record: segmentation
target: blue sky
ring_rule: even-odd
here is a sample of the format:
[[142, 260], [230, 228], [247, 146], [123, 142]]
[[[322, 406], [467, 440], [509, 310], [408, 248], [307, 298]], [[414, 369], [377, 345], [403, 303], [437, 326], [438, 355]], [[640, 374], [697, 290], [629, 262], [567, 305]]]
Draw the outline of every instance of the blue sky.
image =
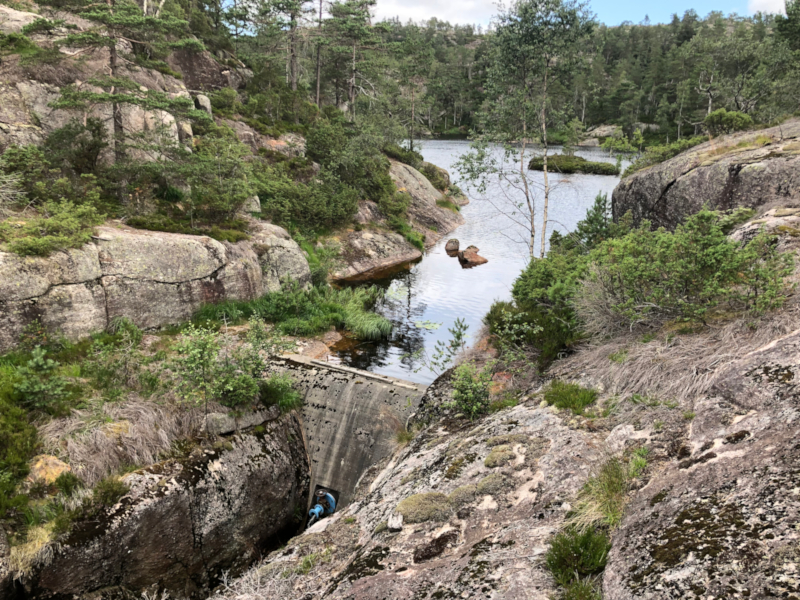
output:
[[[680, 15], [692, 7], [699, 15], [704, 16], [712, 11], [721, 11], [727, 14], [733, 12], [743, 15], [749, 15], [758, 11], [773, 12], [783, 11], [784, 0], [684, 0], [668, 2], [657, 2], [637, 0], [590, 0], [591, 9], [596, 13], [600, 21], [610, 25], [616, 25], [627, 20], [638, 24], [647, 14], [652, 22], [668, 22], [674, 12]], [[488, 24], [497, 10], [497, 2], [493, 0], [378, 0], [376, 14], [379, 19], [398, 16], [404, 21], [411, 19], [418, 21], [435, 17], [452, 22]]]

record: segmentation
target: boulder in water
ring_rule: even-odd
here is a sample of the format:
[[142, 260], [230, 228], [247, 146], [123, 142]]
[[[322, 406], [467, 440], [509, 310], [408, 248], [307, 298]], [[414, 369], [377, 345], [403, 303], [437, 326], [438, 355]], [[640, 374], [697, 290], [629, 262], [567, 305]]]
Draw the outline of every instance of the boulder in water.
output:
[[459, 239], [450, 239], [446, 244], [445, 249], [446, 253], [450, 256], [457, 256], [459, 249]]
[[488, 262], [488, 260], [478, 254], [479, 249], [472, 245], [461, 251], [457, 255], [462, 268], [471, 268]]

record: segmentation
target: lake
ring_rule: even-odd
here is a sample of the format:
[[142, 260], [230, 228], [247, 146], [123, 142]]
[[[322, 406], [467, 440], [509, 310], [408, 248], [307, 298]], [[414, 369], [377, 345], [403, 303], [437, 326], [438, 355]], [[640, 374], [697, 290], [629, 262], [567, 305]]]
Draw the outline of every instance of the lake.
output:
[[[514, 190], [496, 183], [489, 186], [483, 197], [459, 181], [459, 174], [453, 165], [469, 147], [469, 141], [420, 141], [418, 148], [425, 160], [448, 170], [472, 202], [460, 210], [466, 222], [426, 252], [421, 261], [400, 267], [390, 274], [370, 282], [385, 288], [386, 296], [375, 310], [392, 321], [394, 328], [390, 338], [379, 342], [357, 342], [347, 339], [334, 348], [340, 361], [347, 365], [377, 373], [421, 383], [431, 383], [438, 375], [426, 367], [419, 353], [433, 354], [437, 341], [449, 341], [451, 335], [448, 331], [459, 317], [468, 325], [469, 344], [473, 343], [482, 325], [482, 319], [494, 301], [510, 299], [513, 282], [529, 261], [525, 229], [514, 221], [519, 217], [500, 215], [495, 205], [510, 213], [520, 197]], [[550, 173], [551, 184], [547, 236], [554, 230], [569, 231], [582, 219], [598, 193], [611, 194], [620, 177], [576, 174], [564, 175]], [[449, 238], [458, 238], [462, 249], [474, 244], [489, 263], [470, 269], [462, 269], [457, 259], [445, 254], [444, 245]], [[615, 162], [604, 150], [590, 148], [577, 150], [576, 154], [593, 161]], [[537, 229], [541, 227], [542, 194], [537, 195]], [[543, 173], [529, 172], [535, 181], [542, 182]], [[538, 254], [541, 233], [537, 231], [536, 249]], [[561, 152], [557, 146], [552, 153]]]

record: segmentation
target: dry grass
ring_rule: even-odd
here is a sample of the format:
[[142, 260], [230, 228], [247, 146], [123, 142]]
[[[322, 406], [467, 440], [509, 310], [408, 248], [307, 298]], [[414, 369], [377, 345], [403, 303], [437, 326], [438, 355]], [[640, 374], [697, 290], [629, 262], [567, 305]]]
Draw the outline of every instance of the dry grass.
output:
[[49, 565], [58, 549], [58, 544], [53, 543], [53, 522], [30, 528], [27, 532], [26, 543], [11, 547], [9, 559], [11, 569], [17, 579], [27, 577], [36, 567]]
[[[129, 400], [121, 403], [107, 403], [83, 410], [74, 410], [69, 417], [53, 420], [39, 427], [45, 451], [60, 457], [70, 464], [75, 474], [88, 486], [93, 486], [102, 479], [132, 465], [145, 465], [157, 462], [162, 453], [169, 452], [174, 441], [191, 437], [201, 432], [204, 415], [203, 408], [186, 408], [171, 404], [162, 404], [141, 400]], [[209, 406], [209, 412], [218, 408]]]
[[[661, 333], [658, 338], [647, 343], [641, 343], [641, 333], [618, 336], [610, 341], [601, 341], [587, 344], [571, 356], [554, 365], [549, 374], [556, 377], [573, 377], [577, 374], [595, 384], [602, 384], [608, 393], [627, 397], [634, 394], [649, 395], [684, 403], [708, 392], [718, 371], [752, 351], [800, 328], [800, 308], [795, 302], [778, 313], [762, 318], [752, 329], [753, 319], [741, 318], [716, 326], [712, 325], [698, 333], [682, 335]], [[609, 360], [609, 356], [627, 349], [627, 359], [621, 363]]]
[[208, 600], [271, 600], [275, 599], [290, 600], [311, 597], [321, 586], [323, 579], [329, 579], [329, 572], [325, 569], [317, 569], [312, 572], [300, 573], [295, 569], [283, 568], [279, 562], [263, 566], [253, 567], [240, 577], [234, 579], [229, 577], [227, 573], [223, 575], [221, 584], [213, 596]]

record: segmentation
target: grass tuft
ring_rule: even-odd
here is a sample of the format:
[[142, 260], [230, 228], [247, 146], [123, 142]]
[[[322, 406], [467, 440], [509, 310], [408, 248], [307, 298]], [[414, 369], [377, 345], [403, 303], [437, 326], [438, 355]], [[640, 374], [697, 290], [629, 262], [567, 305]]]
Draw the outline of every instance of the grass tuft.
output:
[[550, 404], [560, 409], [569, 409], [576, 415], [582, 415], [585, 408], [592, 404], [597, 398], [597, 391], [588, 389], [576, 384], [568, 383], [558, 380], [554, 380], [544, 392], [544, 399]]
[[545, 562], [548, 569], [552, 574], [557, 584], [564, 587], [591, 576], [599, 575], [605, 567], [611, 544], [607, 534], [602, 531], [594, 529], [588, 529], [584, 531], [570, 527], [557, 534], [551, 539], [549, 548], [545, 557]]

